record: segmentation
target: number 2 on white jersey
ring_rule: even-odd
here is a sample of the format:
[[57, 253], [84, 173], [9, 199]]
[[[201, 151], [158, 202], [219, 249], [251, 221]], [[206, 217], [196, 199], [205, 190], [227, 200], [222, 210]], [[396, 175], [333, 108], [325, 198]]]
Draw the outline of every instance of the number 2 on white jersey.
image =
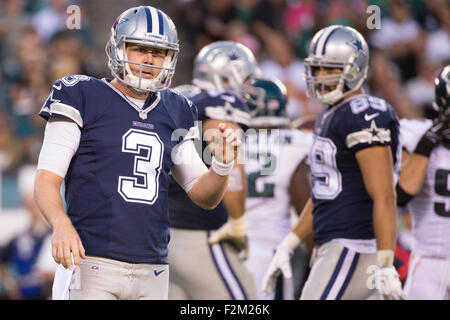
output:
[[[164, 146], [159, 137], [156, 133], [134, 129], [130, 129], [122, 136], [122, 152], [137, 154], [134, 158], [134, 164], [133, 177], [125, 176], [119, 176], [118, 191], [125, 201], [148, 204], [153, 204], [158, 197], [159, 182], [159, 175], [162, 168], [162, 157], [164, 150]], [[143, 177], [143, 183], [138, 183], [138, 177]], [[139, 155], [145, 150], [148, 152], [142, 156]]]

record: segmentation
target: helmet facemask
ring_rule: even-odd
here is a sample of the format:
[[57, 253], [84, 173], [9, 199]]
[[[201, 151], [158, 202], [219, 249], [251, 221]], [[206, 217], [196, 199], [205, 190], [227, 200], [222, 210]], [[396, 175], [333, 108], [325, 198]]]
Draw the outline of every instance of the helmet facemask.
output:
[[[355, 83], [354, 80], [360, 71], [359, 67], [355, 64], [351, 62], [347, 63], [342, 63], [318, 61], [313, 59], [308, 58], [304, 60], [306, 65], [305, 75], [305, 79], [307, 87], [307, 96], [310, 98], [315, 98], [323, 103], [332, 105], [338, 102], [346, 95], [360, 88], [365, 78], [365, 76]], [[316, 76], [317, 70], [315, 70], [321, 67], [331, 69], [342, 69], [341, 73], [332, 74], [325, 76]]]
[[[315, 98], [326, 104], [333, 104], [341, 99], [344, 95], [344, 82], [343, 73], [332, 74], [325, 76], [315, 76], [316, 72], [315, 68], [319, 68], [319, 66], [315, 66], [307, 65], [305, 79], [307, 87], [307, 96], [310, 98]], [[325, 67], [330, 69], [333, 67]], [[342, 66], [337, 68], [342, 69]], [[336, 65], [332, 68], [335, 69]]]
[[[169, 49], [165, 49], [167, 53], [164, 59], [162, 66], [158, 66], [153, 64], [149, 64], [141, 63], [129, 60], [126, 53], [126, 48], [127, 44], [134, 44], [134, 42], [129, 42], [121, 41], [120, 46], [116, 46], [115, 53], [116, 59], [109, 59], [110, 63], [113, 63], [110, 68], [114, 76], [119, 80], [128, 86], [139, 92], [158, 91], [162, 90], [170, 86], [171, 80], [174, 74], [177, 60], [177, 52]], [[143, 78], [142, 75], [144, 68], [158, 69], [161, 70], [155, 78], [151, 79]], [[131, 69], [130, 64], [134, 65], [139, 67], [139, 75], [134, 75]], [[158, 49], [162, 48], [148, 44], [148, 46]], [[147, 44], [138, 43], [141, 45], [147, 46]]]

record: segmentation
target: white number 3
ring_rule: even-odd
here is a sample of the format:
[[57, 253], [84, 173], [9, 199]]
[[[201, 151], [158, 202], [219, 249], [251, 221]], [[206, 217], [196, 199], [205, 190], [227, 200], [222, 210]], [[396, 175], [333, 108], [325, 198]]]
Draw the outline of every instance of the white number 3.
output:
[[[122, 136], [122, 152], [137, 154], [134, 158], [134, 169], [133, 173], [134, 177], [123, 176], [119, 176], [118, 191], [125, 201], [148, 204], [153, 204], [158, 197], [159, 182], [159, 175], [162, 168], [162, 158], [164, 150], [164, 146], [159, 137], [156, 133], [134, 129], [130, 129]], [[138, 183], [138, 177], [143, 177], [143, 183]], [[142, 150], [147, 150], [147, 153], [140, 157]]]

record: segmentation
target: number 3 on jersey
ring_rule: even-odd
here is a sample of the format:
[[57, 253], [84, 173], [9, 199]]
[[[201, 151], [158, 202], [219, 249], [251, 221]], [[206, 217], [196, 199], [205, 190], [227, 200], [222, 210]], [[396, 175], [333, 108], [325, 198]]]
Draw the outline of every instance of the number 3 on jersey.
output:
[[[118, 191], [125, 201], [148, 204], [153, 204], [158, 197], [159, 182], [159, 175], [162, 168], [162, 157], [164, 150], [164, 146], [159, 137], [156, 133], [134, 129], [130, 129], [122, 136], [122, 152], [136, 154], [134, 158], [134, 164], [133, 177], [125, 176], [119, 176]], [[143, 183], [138, 183], [138, 177], [143, 177]], [[142, 153], [145, 155], [140, 155]]]
[[330, 139], [317, 136], [314, 142], [310, 155], [311, 171], [313, 178], [313, 186], [312, 190], [313, 194], [316, 199], [323, 199], [330, 200], [336, 198], [342, 189], [342, 177], [340, 172], [338, 171], [336, 163], [336, 152], [337, 150], [335, 145]]

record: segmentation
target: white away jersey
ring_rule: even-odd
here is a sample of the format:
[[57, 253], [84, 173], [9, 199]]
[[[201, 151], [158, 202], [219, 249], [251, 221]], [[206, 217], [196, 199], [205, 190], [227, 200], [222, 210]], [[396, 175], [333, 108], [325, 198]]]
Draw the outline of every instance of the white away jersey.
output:
[[[408, 207], [412, 215], [413, 223], [413, 232], [414, 238], [413, 253], [421, 255], [443, 257], [450, 257], [450, 150], [440, 144], [433, 149], [430, 156], [426, 174], [421, 191], [408, 203]], [[400, 135], [402, 143], [408, 152], [412, 152], [423, 135], [432, 125], [431, 120], [410, 120], [404, 119], [400, 121]]]
[[290, 213], [290, 200], [288, 189], [294, 171], [307, 155], [312, 143], [312, 134], [294, 129], [274, 129], [270, 130], [263, 130], [256, 134], [246, 136], [245, 145], [245, 152], [246, 156], [245, 167], [247, 178], [248, 195], [246, 202], [246, 218], [248, 222], [248, 234], [251, 239], [261, 239], [270, 240], [277, 244], [281, 241], [291, 228]]

